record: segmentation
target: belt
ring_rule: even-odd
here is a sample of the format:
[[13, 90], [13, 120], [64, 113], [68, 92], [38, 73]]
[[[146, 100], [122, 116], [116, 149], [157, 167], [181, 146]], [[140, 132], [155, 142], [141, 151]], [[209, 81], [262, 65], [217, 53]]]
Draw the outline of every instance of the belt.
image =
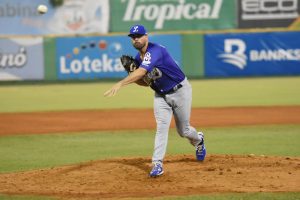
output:
[[170, 94], [177, 91], [179, 89], [183, 86], [182, 84], [178, 84], [176, 85], [168, 91], [166, 92], [162, 92], [164, 93], [161, 92], [157, 92], [162, 95]]
[[172, 89], [167, 92], [167, 94], [172, 93], [176, 91], [182, 87], [182, 84], [177, 84], [179, 85], [174, 86]]

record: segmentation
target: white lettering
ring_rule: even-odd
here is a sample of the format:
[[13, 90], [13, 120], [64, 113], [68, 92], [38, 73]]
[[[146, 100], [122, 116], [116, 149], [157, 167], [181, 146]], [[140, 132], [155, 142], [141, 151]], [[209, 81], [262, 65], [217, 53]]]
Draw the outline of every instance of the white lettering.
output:
[[63, 74], [68, 74], [71, 72], [69, 71], [71, 70], [67, 69], [66, 64], [65, 57], [60, 57], [60, 72]]
[[96, 72], [101, 72], [101, 68], [102, 64], [100, 60], [98, 59], [96, 59], [92, 61], [91, 64], [91, 71]]
[[[298, 9], [298, 1], [292, 0], [281, 0], [279, 6], [279, 10], [284, 11], [294, 11]], [[290, 7], [289, 5], [290, 3]]]
[[213, 12], [212, 10], [211, 18], [215, 18], [215, 19], [219, 18], [219, 14], [222, 6], [222, 2], [223, 4], [222, 0], [216, 0], [215, 4], [214, 5]]
[[159, 4], [143, 4], [143, 1], [139, 1], [140, 5], [136, 5], [137, 1], [135, 0], [124, 0], [121, 2], [128, 2], [125, 13], [123, 19], [125, 21], [138, 21], [143, 18], [148, 21], [155, 21], [154, 29], [162, 29], [166, 21], [185, 19], [187, 20], [202, 19], [214, 19], [219, 18], [220, 11], [222, 7], [223, 0], [215, 0], [213, 4], [211, 5], [207, 3], [187, 3], [183, 0], [174, 1], [178, 5], [168, 3], [157, 5]]
[[163, 27], [164, 20], [163, 19], [167, 20], [171, 20], [174, 16], [175, 18], [175, 7], [170, 4], [166, 4], [161, 6], [160, 13], [157, 20], [156, 25], [158, 27]]
[[242, 70], [243, 69], [244, 69], [247, 63], [246, 64], [247, 57], [245, 54], [246, 49], [246, 45], [244, 41], [239, 39], [225, 39], [224, 44], [224, 53], [219, 55], [223, 60], [223, 62], [231, 64], [237, 67]]
[[238, 39], [226, 39], [224, 43], [224, 49], [226, 53], [232, 53], [233, 51], [233, 47], [236, 46], [237, 48], [237, 49], [235, 53], [238, 54], [244, 54], [246, 49], [246, 45], [245, 44], [242, 40]]
[[131, 17], [133, 13], [136, 2], [136, 0], [129, 0], [128, 6], [127, 6], [125, 14], [123, 19], [125, 20], [123, 21], [130, 21]]
[[250, 53], [250, 60], [253, 61], [289, 61], [300, 60], [300, 49], [279, 49], [275, 50], [251, 50]]
[[145, 11], [145, 18], [146, 18], [150, 20], [155, 20], [156, 16], [160, 13], [158, 13], [159, 11], [158, 7], [154, 5], [150, 5]]
[[196, 14], [197, 18], [208, 18], [209, 16], [210, 10], [210, 6], [207, 4], [202, 4], [198, 6], [200, 7], [199, 8], [197, 13]]
[[[141, 20], [141, 17], [142, 13], [146, 12], [144, 11], [146, 7], [147, 6], [140, 5], [142, 6], [138, 6], [135, 13], [134, 12], [133, 21], [137, 21]], [[147, 19], [146, 16], [145, 18]]]
[[105, 54], [104, 54], [102, 58], [103, 67], [103, 71], [107, 72], [108, 71], [112, 72], [114, 71], [112, 65], [112, 60], [107, 58], [109, 57]]
[[258, 51], [253, 50], [251, 51], [250, 52], [250, 60], [253, 61], [257, 61], [258, 59]]
[[298, 0], [242, 0], [241, 4], [243, 13], [242, 14], [242, 19], [244, 20], [248, 20], [269, 19], [293, 19], [298, 17]]
[[77, 60], [73, 60], [70, 65], [70, 68], [73, 73], [77, 74], [81, 72], [83, 68], [82, 65], [81, 61]]
[[279, 9], [278, 0], [260, 0], [260, 7], [261, 11], [266, 12], [273, 12], [278, 10]]
[[193, 20], [192, 19], [194, 18], [193, 14], [190, 14], [190, 11], [192, 11], [196, 10], [196, 5], [192, 4], [188, 4], [186, 5], [185, 6], [183, 11], [183, 15], [185, 19]]
[[91, 59], [87, 56], [85, 56], [82, 60], [76, 59], [71, 60], [68, 65], [66, 61], [66, 58], [62, 56], [60, 58], [60, 72], [63, 74], [68, 74], [75, 73], [73, 74], [85, 73], [89, 74], [90, 73], [111, 72], [121, 72], [125, 70], [122, 66], [119, 58], [113, 59], [108, 58], [107, 54], [103, 54], [101, 59]]
[[17, 67], [19, 68], [24, 66], [27, 62], [27, 58], [26, 51], [24, 47], [21, 47], [19, 50], [19, 52], [14, 54], [12, 53], [0, 53], [0, 68], [13, 67]]
[[86, 73], [90, 73], [91, 71], [90, 66], [89, 65], [91, 61], [90, 60], [87, 56], [83, 58], [85, 59], [82, 60], [84, 70]]
[[296, 60], [300, 60], [300, 49], [295, 49], [294, 51], [295, 57], [298, 59]]
[[175, 17], [174, 15], [174, 20], [180, 20], [182, 14], [184, 9], [184, 3], [183, 5], [182, 0], [179, 0], [179, 4], [180, 3], [176, 8]]
[[20, 67], [24, 65], [25, 65], [26, 61], [27, 63], [27, 58], [25, 54], [26, 54], [25, 48], [23, 46], [21, 49], [20, 47], [20, 52], [17, 54], [16, 55], [14, 61], [14, 63], [13, 64], [18, 67]]

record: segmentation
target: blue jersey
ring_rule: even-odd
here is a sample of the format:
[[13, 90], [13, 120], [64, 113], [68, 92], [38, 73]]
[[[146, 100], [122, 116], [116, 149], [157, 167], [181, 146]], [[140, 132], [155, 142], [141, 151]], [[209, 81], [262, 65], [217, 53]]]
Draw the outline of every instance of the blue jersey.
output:
[[172, 57], [171, 57], [166, 48], [160, 45], [153, 43], [148, 42], [148, 46], [143, 60], [141, 60], [140, 55], [140, 53], [137, 54], [135, 58], [140, 67], [141, 67], [147, 70], [147, 72], [151, 72], [154, 68], [158, 68], [162, 73], [161, 77], [153, 81], [151, 85], [151, 88], [159, 93], [165, 93], [169, 91], [185, 79], [185, 75], [184, 74], [178, 65]]

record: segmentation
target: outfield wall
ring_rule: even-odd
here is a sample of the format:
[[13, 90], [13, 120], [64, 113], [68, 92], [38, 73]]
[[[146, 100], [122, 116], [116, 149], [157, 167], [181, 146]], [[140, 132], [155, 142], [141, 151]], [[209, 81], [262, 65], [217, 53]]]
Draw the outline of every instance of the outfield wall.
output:
[[[120, 64], [119, 57], [123, 54], [135, 55], [136, 51], [132, 48], [130, 40], [126, 36], [129, 28], [134, 24], [144, 24], [147, 28], [151, 41], [159, 43], [167, 47], [172, 55], [181, 66], [188, 77], [193, 78], [270, 76], [300, 75], [300, 30], [300, 0], [164, 0], [97, 0], [75, 1], [63, 0], [59, 1], [37, 0], [1, 0], [0, 5], [0, 26], [5, 28], [0, 29], [0, 81], [23, 80], [95, 80], [119, 79], [127, 75]], [[48, 8], [48, 12], [42, 15], [36, 12], [36, 6], [44, 3]]]
[[[273, 76], [300, 75], [300, 31], [292, 32], [239, 33], [213, 34], [158, 34], [149, 36], [150, 40], [154, 42], [159, 43], [167, 47], [172, 55], [180, 65], [189, 78], [234, 77]], [[135, 55], [136, 51], [132, 46], [129, 37], [122, 35], [109, 35], [105, 36], [75, 37], [64, 37], [4, 38], [0, 39], [1, 46], [5, 46], [2, 53], [0, 61], [0, 78], [3, 81], [16, 80], [93, 80], [118, 79], [126, 76], [126, 73], [122, 67], [119, 58], [123, 54]]]

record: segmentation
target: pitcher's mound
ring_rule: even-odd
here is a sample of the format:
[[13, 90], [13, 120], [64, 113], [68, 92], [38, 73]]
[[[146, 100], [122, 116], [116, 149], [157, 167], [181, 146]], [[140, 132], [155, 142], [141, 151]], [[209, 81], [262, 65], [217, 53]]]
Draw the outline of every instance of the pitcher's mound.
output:
[[195, 161], [194, 156], [188, 155], [181, 156], [168, 156], [164, 163], [165, 174], [161, 177], [157, 178], [150, 178], [148, 175], [150, 168], [150, 158], [128, 158], [93, 161], [77, 165], [58, 167], [48, 169], [6, 174], [0, 174], [0, 193], [9, 194], [22, 194], [56, 196], [66, 199], [98, 199], [109, 198], [170, 196], [204, 194], [210, 193], [243, 192], [300, 192], [300, 158], [290, 157], [280, 157], [258, 156], [250, 155], [246, 156], [230, 155], [209, 155], [204, 162], [199, 162]]

